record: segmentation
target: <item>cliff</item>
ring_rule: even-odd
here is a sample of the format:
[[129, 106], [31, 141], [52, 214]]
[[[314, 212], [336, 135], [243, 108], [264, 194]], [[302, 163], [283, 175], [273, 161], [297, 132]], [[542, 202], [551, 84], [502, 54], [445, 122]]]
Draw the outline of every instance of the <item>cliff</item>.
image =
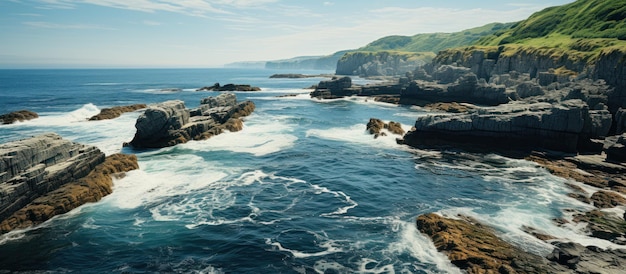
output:
[[427, 52], [423, 53], [403, 52], [388, 51], [370, 52], [363, 52], [359, 51], [345, 54], [337, 63], [336, 74], [343, 75], [378, 76], [392, 76], [401, 75], [409, 71], [413, 71], [415, 67], [423, 65], [431, 61], [435, 54]]
[[[107, 172], [99, 172], [107, 176], [112, 173], [129, 170], [124, 168], [97, 167], [105, 161], [105, 154], [95, 147], [80, 144], [62, 139], [58, 134], [51, 133], [9, 143], [0, 145], [0, 223], [0, 232], [5, 232], [15, 228], [20, 228], [42, 222], [57, 214], [64, 213], [86, 202], [94, 201], [111, 192], [109, 187], [108, 193], [101, 191], [102, 186], [90, 183], [93, 172], [103, 169]], [[70, 194], [60, 189], [75, 188], [80, 185], [84, 194]], [[43, 204], [48, 205], [42, 214], [36, 213], [32, 210], [33, 206], [40, 208]], [[69, 192], [77, 193], [77, 189]]]
[[265, 64], [265, 69], [281, 69], [300, 70], [304, 69], [309, 70], [332, 70], [336, 68], [337, 61], [346, 53], [352, 50], [342, 50], [334, 53], [330, 55], [322, 56], [310, 56], [296, 57], [284, 60], [267, 61]]

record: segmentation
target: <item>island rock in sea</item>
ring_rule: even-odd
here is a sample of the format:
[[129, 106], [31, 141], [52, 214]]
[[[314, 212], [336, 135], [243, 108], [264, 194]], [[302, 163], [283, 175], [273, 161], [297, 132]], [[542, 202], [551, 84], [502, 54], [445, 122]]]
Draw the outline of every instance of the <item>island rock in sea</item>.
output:
[[150, 107], [138, 118], [135, 126], [137, 131], [132, 141], [128, 145], [139, 148], [158, 148], [171, 146], [193, 140], [202, 140], [221, 133], [225, 130], [238, 131], [243, 128], [243, 122], [240, 118], [251, 114], [256, 106], [250, 100], [238, 103], [234, 94], [227, 93], [214, 97], [202, 98], [199, 108], [191, 110], [186, 108], [183, 101], [177, 100], [167, 101]]
[[95, 147], [81, 144], [62, 139], [58, 134], [50, 133], [23, 140], [8, 143], [0, 145], [0, 203], [0, 233], [4, 233], [17, 228], [23, 228], [41, 223], [56, 215], [65, 213], [87, 202], [94, 202], [111, 193], [112, 180], [110, 176], [116, 173], [123, 172], [138, 168], [136, 156], [116, 154], [105, 158], [105, 154]]
[[18, 111], [17, 111], [1, 115], [0, 116], [0, 122], [3, 124], [11, 124], [17, 121], [22, 121], [34, 119], [39, 117], [37, 113], [27, 110], [20, 110]]

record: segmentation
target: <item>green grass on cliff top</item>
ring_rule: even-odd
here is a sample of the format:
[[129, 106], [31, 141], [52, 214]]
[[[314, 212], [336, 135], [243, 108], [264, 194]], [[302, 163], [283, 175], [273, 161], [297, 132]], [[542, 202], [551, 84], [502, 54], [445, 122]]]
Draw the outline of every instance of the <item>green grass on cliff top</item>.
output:
[[513, 25], [510, 29], [487, 35], [477, 41], [475, 45], [486, 46], [511, 45], [516, 44], [522, 46], [538, 48], [557, 48], [567, 52], [583, 56], [591, 56], [599, 54], [604, 49], [617, 49], [626, 52], [626, 0], [579, 0], [570, 4], [547, 8], [532, 15], [527, 19]]
[[357, 50], [358, 51], [368, 51], [372, 52], [381, 51], [412, 52], [437, 52], [444, 49], [458, 47], [468, 46], [473, 44], [483, 37], [489, 35], [509, 29], [514, 23], [501, 24], [503, 23], [492, 23], [487, 25], [458, 32], [452, 33], [439, 33], [419, 34], [412, 36], [388, 36], [377, 40]]

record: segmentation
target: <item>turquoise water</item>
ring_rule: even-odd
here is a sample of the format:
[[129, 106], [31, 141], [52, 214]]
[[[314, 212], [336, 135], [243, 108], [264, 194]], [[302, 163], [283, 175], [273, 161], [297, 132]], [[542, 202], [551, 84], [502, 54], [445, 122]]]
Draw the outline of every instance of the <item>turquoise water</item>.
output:
[[[0, 70], [0, 113], [27, 108], [40, 113], [40, 119], [0, 127], [0, 141], [6, 142], [46, 132], [56, 132], [69, 140], [95, 145], [108, 154], [120, 152], [137, 154], [141, 168], [114, 182], [114, 193], [97, 203], [86, 205], [37, 227], [0, 236], [0, 270], [19, 271], [86, 272], [279, 273], [459, 273], [458, 269], [452, 266], [415, 227], [414, 219], [421, 214], [435, 211], [452, 217], [459, 213], [474, 217], [496, 228], [503, 238], [533, 253], [547, 254], [551, 247], [522, 232], [522, 225], [534, 226], [545, 232], [580, 242], [604, 246], [610, 244], [579, 235], [579, 227], [556, 227], [550, 219], [563, 216], [562, 209], [569, 208], [585, 209], [585, 205], [566, 196], [565, 180], [553, 176], [533, 163], [491, 155], [476, 155], [453, 150], [441, 151], [418, 150], [396, 144], [393, 134], [375, 139], [366, 133], [365, 126], [371, 117], [400, 122], [408, 131], [418, 116], [427, 114], [420, 108], [388, 105], [361, 98], [322, 101], [309, 98], [307, 88], [323, 78], [291, 79], [269, 79], [270, 75], [279, 71], [232, 69], [177, 69], [133, 70]], [[244, 121], [244, 130], [159, 150], [134, 150], [121, 147], [135, 134], [134, 123], [140, 112], [128, 113], [117, 119], [91, 122], [85, 120], [105, 107], [180, 99], [189, 107], [197, 106], [201, 98], [219, 93], [194, 91], [215, 82], [245, 84], [262, 87], [262, 92], [236, 93], [239, 100], [252, 99], [258, 108]], [[298, 94], [290, 97], [277, 97], [285, 94]], [[364, 85], [366, 80], [354, 79]]]

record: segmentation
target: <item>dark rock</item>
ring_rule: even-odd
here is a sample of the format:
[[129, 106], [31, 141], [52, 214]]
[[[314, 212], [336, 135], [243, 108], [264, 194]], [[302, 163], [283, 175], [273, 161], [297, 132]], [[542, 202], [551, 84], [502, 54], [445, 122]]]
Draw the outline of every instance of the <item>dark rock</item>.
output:
[[210, 97], [201, 100], [201, 105], [196, 109], [192, 110], [186, 109], [183, 101], [169, 101], [150, 107], [138, 118], [135, 126], [137, 130], [134, 138], [128, 145], [139, 148], [157, 148], [171, 146], [193, 140], [202, 140], [221, 133], [225, 130], [241, 130], [243, 123], [237, 119], [251, 114], [255, 107], [254, 103], [248, 101], [237, 103], [235, 94], [224, 93], [216, 97]]
[[612, 144], [606, 151], [607, 159], [608, 161], [619, 162], [623, 163], [626, 162], [626, 133], [620, 136], [616, 141], [616, 143]]
[[21, 121], [20, 122], [37, 118], [39, 117], [37, 113], [27, 110], [21, 110], [17, 111], [1, 115], [0, 116], [0, 121], [4, 124], [11, 124], [17, 121]]
[[366, 130], [376, 138], [380, 136], [384, 136], [388, 135], [382, 130], [385, 129], [393, 134], [401, 135], [404, 134], [404, 131], [401, 124], [393, 121], [388, 122], [390, 123], [385, 123], [381, 120], [376, 118], [370, 118], [370, 119], [366, 126]]
[[626, 236], [626, 221], [615, 214], [603, 212], [598, 210], [594, 210], [583, 214], [579, 214], [574, 217], [573, 221], [578, 223], [583, 222], [587, 223], [587, 229], [591, 234], [594, 237], [615, 242]]
[[206, 86], [198, 89], [195, 91], [245, 91], [243, 92], [250, 91], [259, 91], [262, 90], [258, 87], [254, 87], [249, 85], [231, 84], [227, 84], [223, 86], [222, 86], [218, 83], [216, 83], [212, 86]]
[[98, 120], [114, 119], [122, 115], [123, 113], [130, 112], [140, 109], [146, 108], [148, 106], [144, 104], [133, 104], [135, 105], [122, 106], [118, 106], [110, 108], [106, 108], [102, 109], [100, 113], [88, 119], [91, 121]]
[[588, 246], [586, 247], [576, 243], [566, 242], [554, 243], [555, 247], [552, 253], [547, 256], [549, 260], [557, 264], [565, 266], [575, 273], [620, 273], [626, 263], [626, 250], [621, 249], [613, 250], [606, 250], [593, 246]]
[[452, 143], [456, 144], [465, 143], [484, 144], [490, 146], [498, 146], [508, 148], [540, 147], [567, 152], [576, 152], [581, 138], [588, 135], [591, 129], [586, 127], [590, 121], [588, 107], [581, 100], [571, 100], [556, 104], [541, 103], [529, 104], [507, 104], [489, 108], [477, 108], [467, 113], [423, 116], [417, 119], [415, 126], [416, 130], [408, 133], [404, 137], [405, 143], [413, 146]]

